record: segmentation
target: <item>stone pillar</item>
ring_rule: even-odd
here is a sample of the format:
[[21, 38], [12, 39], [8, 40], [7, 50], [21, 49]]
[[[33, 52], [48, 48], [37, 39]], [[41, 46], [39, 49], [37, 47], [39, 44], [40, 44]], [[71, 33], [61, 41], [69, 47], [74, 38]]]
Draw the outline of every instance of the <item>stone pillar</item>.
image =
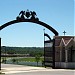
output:
[[68, 51], [66, 47], [65, 48], [65, 61], [64, 68], [65, 68], [69, 67], [67, 66], [68, 58]]
[[60, 62], [62, 62], [62, 47], [60, 45]]
[[62, 46], [60, 46], [60, 69], [62, 66]]
[[65, 48], [65, 62], [68, 62], [68, 51], [66, 47]]

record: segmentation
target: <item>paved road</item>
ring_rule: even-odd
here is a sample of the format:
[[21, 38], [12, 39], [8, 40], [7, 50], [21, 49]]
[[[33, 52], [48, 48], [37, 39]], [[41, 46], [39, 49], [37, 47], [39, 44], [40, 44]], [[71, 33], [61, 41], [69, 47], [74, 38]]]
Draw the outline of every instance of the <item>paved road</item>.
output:
[[31, 72], [19, 73], [9, 74], [5, 74], [8, 75], [75, 75], [75, 73], [71, 71], [39, 71], [37, 72]]
[[53, 69], [49, 68], [37, 67], [26, 66], [20, 65], [4, 64], [0, 64], [2, 65], [3, 73], [4, 71], [5, 75], [75, 75], [75, 70], [71, 70], [61, 69]]

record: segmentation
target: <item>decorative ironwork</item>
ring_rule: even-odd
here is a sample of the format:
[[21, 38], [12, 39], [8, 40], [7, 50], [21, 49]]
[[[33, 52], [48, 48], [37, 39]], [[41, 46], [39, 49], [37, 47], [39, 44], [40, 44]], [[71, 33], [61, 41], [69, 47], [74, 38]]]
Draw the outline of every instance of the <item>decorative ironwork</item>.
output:
[[[16, 18], [16, 20], [13, 20], [6, 23], [0, 26], [0, 30], [1, 30], [8, 26], [16, 23], [25, 22], [30, 22], [38, 24], [42, 26], [43, 26], [51, 31], [56, 35], [54, 36], [58, 36], [59, 34], [56, 30], [49, 25], [41, 21], [38, 20], [40, 19], [38, 19], [35, 11], [28, 11], [30, 10], [24, 11], [22, 10]], [[52, 46], [53, 50], [53, 67], [55, 67], [55, 39], [51, 39], [47, 34], [43, 35], [46, 36], [49, 38], [49, 43], [52, 44], [53, 42], [53, 46], [51, 45], [49, 46]], [[47, 41], [44, 41], [44, 43], [47, 43]], [[1, 37], [0, 40], [1, 42]], [[1, 47], [1, 43], [0, 45]], [[45, 47], [45, 46], [44, 45], [44, 47]], [[1, 52], [1, 49], [0, 51]], [[1, 57], [1, 54], [0, 55]]]
[[[54, 47], [55, 49], [54, 45], [55, 47], [54, 43], [54, 39], [51, 39], [49, 35], [46, 33], [45, 32], [45, 28], [44, 31], [44, 65], [45, 67], [49, 67], [49, 66], [53, 68], [55, 68], [55, 50]], [[49, 38], [49, 40], [45, 40], [45, 36]]]
[[37, 16], [35, 11], [29, 11], [27, 8], [27, 11], [23, 11], [23, 10], [18, 14], [20, 15], [15, 18], [18, 20], [23, 20], [27, 19], [36, 20], [38, 21], [39, 19], [35, 16]]
[[22, 10], [16, 18], [16, 20], [13, 20], [6, 23], [0, 26], [0, 30], [1, 30], [6, 27], [13, 24], [21, 22], [30, 22], [35, 23], [41, 25], [45, 27], [51, 31], [56, 35], [54, 36], [58, 36], [59, 34], [56, 30], [49, 25], [39, 20], [39, 17], [38, 19], [35, 11], [28, 11], [30, 10], [24, 11]]

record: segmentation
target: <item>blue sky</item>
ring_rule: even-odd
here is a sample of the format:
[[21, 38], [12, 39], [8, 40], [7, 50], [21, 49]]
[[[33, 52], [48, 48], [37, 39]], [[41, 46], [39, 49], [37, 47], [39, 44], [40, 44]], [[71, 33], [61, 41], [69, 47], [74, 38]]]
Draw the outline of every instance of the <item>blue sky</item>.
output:
[[[3, 24], [15, 19], [16, 19], [16, 18], [21, 10], [25, 10], [25, 12], [28, 8], [31, 11], [35, 11], [39, 20], [48, 24], [58, 31], [59, 35], [59, 36], [63, 36], [63, 32], [65, 29], [66, 33], [67, 31], [66, 36], [75, 36], [75, 30], [74, 32], [75, 27], [75, 23], [74, 18], [75, 17], [74, 13], [75, 5], [74, 7], [74, 2], [75, 0], [0, 0], [0, 25], [4, 25]], [[43, 47], [43, 42], [44, 38], [43, 35], [43, 31], [44, 27], [37, 24], [31, 23], [17, 23], [19, 24], [14, 24], [5, 28], [4, 29], [0, 31], [0, 36], [2, 39], [2, 40], [1, 44], [7, 46], [17, 46], [30, 47], [34, 46], [35, 47]], [[51, 37], [52, 39], [54, 35], [52, 32], [45, 28], [45, 32], [49, 34]]]

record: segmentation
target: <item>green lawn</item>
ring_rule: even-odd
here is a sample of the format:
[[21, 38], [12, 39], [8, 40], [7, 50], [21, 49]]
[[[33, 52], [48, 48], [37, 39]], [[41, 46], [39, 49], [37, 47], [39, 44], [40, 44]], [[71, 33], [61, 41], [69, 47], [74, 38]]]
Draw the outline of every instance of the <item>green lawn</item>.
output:
[[[6, 60], [16, 59], [17, 61], [21, 61], [32, 62], [36, 62], [35, 57], [21, 57], [23, 58], [19, 57], [21, 58], [17, 57], [6, 57]], [[42, 62], [44, 59], [45, 58], [41, 57], [39, 62]], [[3, 56], [1, 59], [5, 59]]]
[[[35, 58], [30, 58], [32, 57], [28, 58], [30, 57], [26, 58], [19, 58], [18, 61], [24, 61], [31, 62], [35, 62], [36, 61]], [[44, 58], [40, 58], [40, 62], [44, 60]]]

